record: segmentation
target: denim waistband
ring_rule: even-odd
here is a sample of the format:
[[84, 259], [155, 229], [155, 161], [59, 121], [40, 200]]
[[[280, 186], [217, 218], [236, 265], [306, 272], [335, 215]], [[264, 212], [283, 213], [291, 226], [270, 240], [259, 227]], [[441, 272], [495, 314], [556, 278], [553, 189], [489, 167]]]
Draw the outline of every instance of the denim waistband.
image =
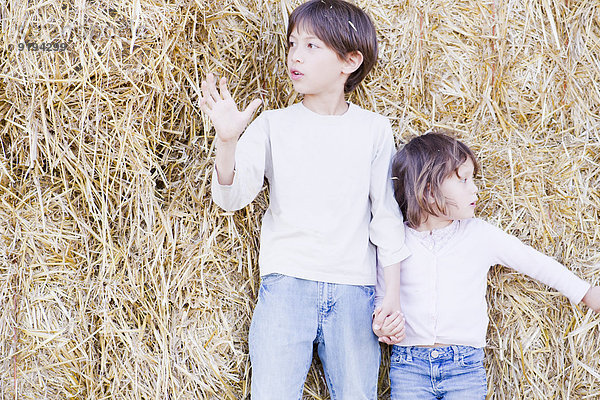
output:
[[406, 360], [412, 361], [413, 357], [422, 359], [443, 361], [444, 360], [451, 360], [458, 362], [461, 355], [473, 352], [476, 348], [469, 346], [457, 345], [434, 347], [403, 346], [395, 345], [393, 351], [397, 353], [397, 354], [404, 355]]

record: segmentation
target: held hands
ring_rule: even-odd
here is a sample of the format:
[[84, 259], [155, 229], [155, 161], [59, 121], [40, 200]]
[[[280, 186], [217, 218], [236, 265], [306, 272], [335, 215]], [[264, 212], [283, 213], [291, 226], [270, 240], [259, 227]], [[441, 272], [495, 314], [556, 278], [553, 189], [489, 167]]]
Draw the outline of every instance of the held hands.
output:
[[586, 305], [597, 313], [600, 313], [600, 286], [592, 286], [585, 295], [582, 300]]
[[201, 84], [200, 109], [208, 115], [214, 126], [219, 140], [224, 143], [232, 142], [236, 142], [250, 121], [251, 117], [261, 104], [261, 99], [254, 99], [243, 111], [239, 111], [227, 87], [226, 78], [221, 78], [219, 82], [219, 91], [217, 88], [214, 75], [210, 72]]
[[375, 334], [379, 337], [379, 341], [391, 345], [400, 343], [405, 337], [405, 321], [399, 305], [395, 305], [392, 303], [399, 303], [399, 301], [396, 302], [392, 301], [386, 296], [383, 301], [382, 305], [377, 307], [374, 313], [374, 315], [372, 327]]

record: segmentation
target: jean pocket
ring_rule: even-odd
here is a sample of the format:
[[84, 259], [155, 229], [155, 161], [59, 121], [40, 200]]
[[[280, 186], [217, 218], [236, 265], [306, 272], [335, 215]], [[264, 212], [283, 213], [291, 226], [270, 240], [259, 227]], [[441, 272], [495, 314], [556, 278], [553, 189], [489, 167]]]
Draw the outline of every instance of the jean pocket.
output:
[[483, 349], [477, 348], [473, 348], [466, 351], [461, 355], [460, 360], [460, 365], [464, 367], [477, 367], [483, 365], [483, 361], [484, 355]]
[[390, 359], [390, 364], [395, 365], [408, 365], [413, 364], [411, 363], [413, 362], [408, 359], [406, 349], [403, 348], [399, 346], [393, 346], [392, 351], [392, 353]]
[[359, 285], [359, 286], [365, 293], [368, 297], [374, 297], [375, 293], [375, 286], [371, 285]]
[[261, 277], [261, 285], [268, 286], [272, 285], [281, 280], [285, 277], [285, 275], [277, 273], [271, 273]]

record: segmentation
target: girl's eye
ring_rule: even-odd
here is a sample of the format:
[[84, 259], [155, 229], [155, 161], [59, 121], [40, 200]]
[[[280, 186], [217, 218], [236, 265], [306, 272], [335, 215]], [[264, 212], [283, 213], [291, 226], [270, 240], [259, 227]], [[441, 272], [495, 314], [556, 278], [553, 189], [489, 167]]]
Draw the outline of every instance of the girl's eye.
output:
[[288, 41], [288, 46], [290, 47], [294, 47], [295, 46], [295, 42], [290, 41], [289, 43]]
[[315, 44], [311, 43], [309, 43], [308, 46], [310, 48], [317, 48], [317, 46]]

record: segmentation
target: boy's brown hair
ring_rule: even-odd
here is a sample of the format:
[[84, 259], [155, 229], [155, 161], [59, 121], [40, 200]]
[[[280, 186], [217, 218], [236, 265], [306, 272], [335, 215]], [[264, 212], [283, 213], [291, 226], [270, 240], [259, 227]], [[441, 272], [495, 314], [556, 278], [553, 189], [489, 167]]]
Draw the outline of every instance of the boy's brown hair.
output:
[[440, 190], [443, 180], [455, 173], [461, 165], [469, 159], [473, 162], [475, 175], [479, 171], [479, 166], [473, 152], [463, 143], [452, 137], [448, 131], [439, 131], [418, 136], [412, 139], [400, 150], [394, 156], [392, 162], [392, 175], [395, 198], [399, 205], [405, 219], [411, 227], [415, 228], [427, 220], [428, 215], [445, 215], [447, 203]]
[[345, 59], [348, 54], [355, 51], [359, 51], [363, 57], [362, 65], [348, 77], [344, 89], [345, 93], [351, 92], [364, 78], [376, 63], [378, 52], [376, 32], [372, 21], [362, 9], [346, 1], [340, 0], [310, 0], [294, 9], [289, 19], [287, 34], [288, 42], [294, 28], [301, 27], [315, 35], [338, 54], [341, 59]]

